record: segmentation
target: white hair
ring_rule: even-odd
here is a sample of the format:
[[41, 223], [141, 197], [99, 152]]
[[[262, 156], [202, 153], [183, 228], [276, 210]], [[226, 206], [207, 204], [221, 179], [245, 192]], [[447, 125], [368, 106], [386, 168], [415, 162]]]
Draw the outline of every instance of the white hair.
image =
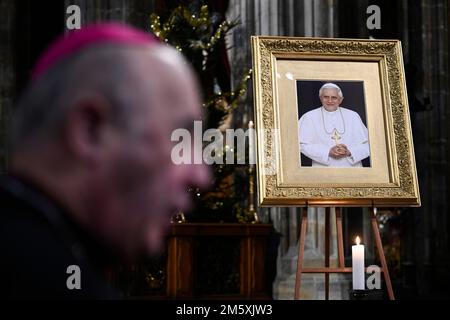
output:
[[333, 89], [337, 90], [337, 93], [340, 98], [343, 98], [343, 94], [341, 89], [340, 88], [340, 87], [333, 83], [325, 83], [319, 90], [319, 99], [322, 95], [322, 93], [324, 89]]

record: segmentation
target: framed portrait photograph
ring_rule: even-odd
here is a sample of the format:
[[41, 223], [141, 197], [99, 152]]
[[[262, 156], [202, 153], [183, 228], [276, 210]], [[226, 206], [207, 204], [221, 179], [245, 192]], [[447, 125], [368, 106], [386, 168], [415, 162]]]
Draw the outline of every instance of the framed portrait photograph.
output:
[[254, 36], [252, 43], [254, 98], [257, 139], [257, 161], [258, 195], [260, 205], [297, 206], [420, 206], [420, 199], [402, 57], [401, 44], [398, 40], [378, 40], [274, 37]]

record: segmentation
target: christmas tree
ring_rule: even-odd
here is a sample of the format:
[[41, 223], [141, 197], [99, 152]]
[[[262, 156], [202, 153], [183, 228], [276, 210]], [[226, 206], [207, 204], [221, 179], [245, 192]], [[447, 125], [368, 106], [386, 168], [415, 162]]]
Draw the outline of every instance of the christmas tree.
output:
[[[179, 50], [192, 64], [198, 76], [203, 96], [203, 105], [206, 117], [203, 122], [203, 130], [212, 129], [220, 129], [224, 135], [225, 130], [233, 125], [232, 116], [239, 106], [250, 76], [250, 71], [243, 72], [242, 80], [235, 89], [231, 89], [230, 68], [227, 55], [226, 36], [229, 31], [237, 25], [236, 21], [227, 21], [222, 12], [210, 10], [210, 6], [204, 1], [184, 1], [176, 3], [170, 0], [160, 14], [151, 14], [151, 30], [158, 38]], [[246, 188], [248, 181], [245, 165], [236, 163], [247, 163], [246, 159], [237, 159], [237, 155], [233, 147], [234, 143], [230, 145], [224, 144], [220, 156], [224, 157], [227, 153], [231, 154], [235, 164], [212, 164], [214, 180], [213, 187], [208, 191], [203, 191], [194, 188], [189, 190], [194, 200], [195, 205], [193, 211], [188, 217], [188, 221], [209, 222], [233, 222], [238, 221], [245, 222], [253, 218], [243, 210], [247, 196]]]

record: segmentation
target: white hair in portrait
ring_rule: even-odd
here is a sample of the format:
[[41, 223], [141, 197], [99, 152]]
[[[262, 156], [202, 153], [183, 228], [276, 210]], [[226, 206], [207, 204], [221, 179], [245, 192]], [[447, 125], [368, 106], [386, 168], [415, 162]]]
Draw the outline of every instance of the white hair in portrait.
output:
[[341, 89], [340, 88], [340, 87], [333, 83], [325, 83], [319, 90], [319, 97], [321, 97], [324, 89], [336, 89], [339, 97], [342, 98], [343, 98], [343, 94]]

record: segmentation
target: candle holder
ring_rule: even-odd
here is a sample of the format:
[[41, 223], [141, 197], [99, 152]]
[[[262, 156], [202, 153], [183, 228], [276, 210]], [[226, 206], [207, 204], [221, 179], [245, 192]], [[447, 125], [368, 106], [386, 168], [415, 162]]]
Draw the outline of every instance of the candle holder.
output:
[[384, 291], [381, 289], [372, 289], [370, 290], [350, 290], [349, 295], [350, 300], [363, 300], [361, 301], [368, 300], [383, 300], [384, 298]]

